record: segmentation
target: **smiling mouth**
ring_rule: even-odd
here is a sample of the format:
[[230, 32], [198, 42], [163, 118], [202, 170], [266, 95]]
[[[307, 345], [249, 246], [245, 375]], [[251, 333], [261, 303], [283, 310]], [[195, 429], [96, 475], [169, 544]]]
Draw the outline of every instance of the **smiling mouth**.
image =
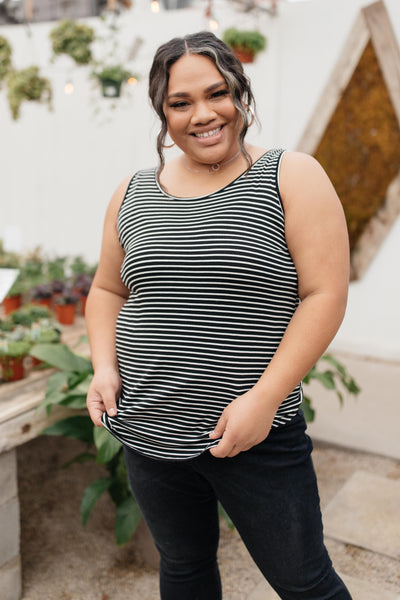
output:
[[221, 131], [223, 126], [221, 126], [219, 127], [214, 129], [207, 132], [201, 133], [195, 133], [191, 134], [198, 138], [208, 138], [212, 137], [216, 135]]

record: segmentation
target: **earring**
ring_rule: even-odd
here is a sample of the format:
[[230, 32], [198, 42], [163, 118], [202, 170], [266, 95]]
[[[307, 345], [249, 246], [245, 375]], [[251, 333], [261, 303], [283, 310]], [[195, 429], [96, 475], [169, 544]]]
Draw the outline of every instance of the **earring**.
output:
[[[173, 144], [167, 145], [163, 144], [162, 146], [164, 149], [168, 149], [173, 147], [175, 144], [175, 142], [171, 143]], [[168, 131], [166, 134], [167, 136]]]

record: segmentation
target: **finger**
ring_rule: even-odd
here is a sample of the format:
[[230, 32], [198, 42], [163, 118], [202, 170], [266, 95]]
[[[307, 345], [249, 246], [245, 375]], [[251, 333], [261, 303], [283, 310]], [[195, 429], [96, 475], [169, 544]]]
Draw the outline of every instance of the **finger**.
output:
[[227, 419], [223, 412], [215, 428], [209, 435], [209, 437], [213, 439], [217, 439], [223, 436], [224, 432], [225, 432], [227, 420]]
[[116, 416], [117, 412], [116, 395], [115, 389], [111, 386], [107, 386], [102, 392], [101, 396], [101, 400], [108, 415], [108, 416], [112, 417]]
[[210, 453], [217, 458], [224, 458], [228, 456], [232, 452], [234, 447], [234, 443], [230, 436], [225, 433], [222, 438], [218, 445], [210, 449]]

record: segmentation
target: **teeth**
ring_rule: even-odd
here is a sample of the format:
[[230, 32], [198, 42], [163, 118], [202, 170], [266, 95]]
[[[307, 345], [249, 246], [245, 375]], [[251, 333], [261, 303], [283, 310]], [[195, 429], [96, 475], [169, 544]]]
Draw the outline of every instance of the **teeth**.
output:
[[221, 127], [220, 127], [213, 130], [203, 133], [196, 133], [195, 136], [201, 138], [207, 138], [217, 134], [221, 129]]

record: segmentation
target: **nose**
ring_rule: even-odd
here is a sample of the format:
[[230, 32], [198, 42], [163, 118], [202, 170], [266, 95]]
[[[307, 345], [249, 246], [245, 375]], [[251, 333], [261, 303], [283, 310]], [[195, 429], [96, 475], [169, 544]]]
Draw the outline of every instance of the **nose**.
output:
[[193, 125], [206, 124], [213, 120], [216, 116], [215, 112], [209, 104], [205, 101], [195, 103], [193, 107], [193, 111], [191, 121]]

